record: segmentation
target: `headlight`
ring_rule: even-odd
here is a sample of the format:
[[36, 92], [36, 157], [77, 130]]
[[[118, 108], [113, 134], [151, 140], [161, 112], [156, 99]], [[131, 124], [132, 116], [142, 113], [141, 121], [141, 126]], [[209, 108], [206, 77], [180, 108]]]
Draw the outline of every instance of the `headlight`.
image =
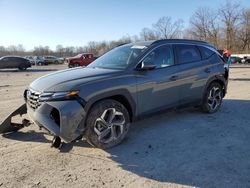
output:
[[68, 92], [63, 92], [47, 93], [42, 93], [39, 97], [39, 102], [49, 101], [64, 100], [69, 100], [73, 98], [79, 94], [79, 91], [72, 91]]

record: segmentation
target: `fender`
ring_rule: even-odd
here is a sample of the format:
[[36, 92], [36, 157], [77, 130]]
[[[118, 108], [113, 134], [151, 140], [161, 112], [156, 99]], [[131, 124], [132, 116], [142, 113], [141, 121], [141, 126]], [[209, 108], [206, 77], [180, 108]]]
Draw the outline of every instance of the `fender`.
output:
[[[110, 91], [99, 94], [93, 97], [88, 101], [87, 102], [84, 108], [86, 113], [86, 116], [93, 105], [97, 102], [104, 99], [110, 98], [114, 98], [116, 96], [121, 96], [125, 98], [129, 104], [129, 105], [131, 108], [132, 109], [128, 109], [130, 115], [132, 115], [131, 120], [133, 121], [135, 119], [136, 113], [136, 104], [134, 99], [129, 92], [125, 89], [120, 89], [110, 92]], [[86, 119], [85, 120], [86, 122]]]
[[203, 95], [201, 96], [204, 96], [206, 91], [210, 84], [214, 81], [218, 81], [222, 82], [224, 87], [223, 90], [223, 97], [224, 97], [227, 91], [227, 79], [223, 76], [225, 75], [216, 75], [211, 77], [210, 77], [207, 82], [205, 86], [203, 91]]

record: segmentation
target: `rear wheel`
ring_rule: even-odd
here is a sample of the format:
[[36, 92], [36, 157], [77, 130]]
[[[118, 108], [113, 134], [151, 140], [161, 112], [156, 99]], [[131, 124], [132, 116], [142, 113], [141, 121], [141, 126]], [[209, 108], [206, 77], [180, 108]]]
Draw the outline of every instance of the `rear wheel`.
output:
[[217, 112], [220, 107], [222, 103], [223, 93], [222, 87], [218, 82], [215, 82], [211, 83], [209, 87], [208, 87], [203, 99], [202, 110], [207, 113], [212, 113]]
[[127, 134], [129, 129], [130, 123], [129, 114], [127, 110], [122, 104], [114, 100], [108, 99], [99, 102], [94, 105], [91, 109], [87, 117], [86, 126], [85, 136], [88, 142], [92, 145], [101, 148], [106, 149], [112, 147], [121, 143]]

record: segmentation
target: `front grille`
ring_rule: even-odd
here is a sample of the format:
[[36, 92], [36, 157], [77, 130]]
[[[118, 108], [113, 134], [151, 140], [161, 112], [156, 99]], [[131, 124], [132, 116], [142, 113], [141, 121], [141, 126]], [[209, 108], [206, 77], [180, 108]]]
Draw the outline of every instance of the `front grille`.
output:
[[39, 92], [34, 91], [32, 90], [28, 90], [27, 93], [27, 100], [28, 104], [31, 108], [35, 110], [36, 109], [42, 104], [39, 102], [39, 97], [41, 93]]

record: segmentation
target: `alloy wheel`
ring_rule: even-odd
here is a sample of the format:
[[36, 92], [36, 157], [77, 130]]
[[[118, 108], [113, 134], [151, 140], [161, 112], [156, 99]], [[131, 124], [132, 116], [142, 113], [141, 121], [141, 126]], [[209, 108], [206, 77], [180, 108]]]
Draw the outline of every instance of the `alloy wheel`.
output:
[[104, 111], [100, 117], [96, 119], [94, 127], [94, 130], [98, 137], [98, 140], [103, 143], [108, 143], [118, 139], [118, 138], [122, 136], [124, 132], [124, 128], [126, 121], [123, 113], [118, 111], [114, 108], [110, 108], [105, 110]]
[[208, 95], [208, 105], [211, 110], [211, 111], [215, 111], [220, 105], [222, 100], [222, 93], [219, 87], [214, 86], [214, 87], [211, 88]]

